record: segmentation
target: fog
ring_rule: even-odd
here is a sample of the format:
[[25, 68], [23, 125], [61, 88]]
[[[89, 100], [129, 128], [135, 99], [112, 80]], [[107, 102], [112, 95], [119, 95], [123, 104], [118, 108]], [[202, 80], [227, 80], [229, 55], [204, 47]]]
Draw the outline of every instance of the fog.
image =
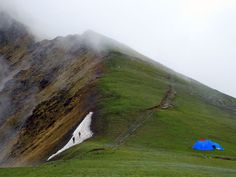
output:
[[58, 36], [64, 36], [70, 34], [80, 34], [89, 29], [110, 37], [131, 47], [143, 54], [179, 72], [195, 79], [211, 87], [230, 95], [236, 97], [236, 72], [235, 68], [236, 62], [236, 0], [83, 0], [0, 0], [0, 7], [31, 28], [31, 29], [38, 37], [38, 39], [51, 38]]
[[5, 85], [5, 84], [8, 80], [10, 71], [9, 70], [9, 66], [5, 60], [3, 56], [0, 55], [0, 92], [1, 92]]

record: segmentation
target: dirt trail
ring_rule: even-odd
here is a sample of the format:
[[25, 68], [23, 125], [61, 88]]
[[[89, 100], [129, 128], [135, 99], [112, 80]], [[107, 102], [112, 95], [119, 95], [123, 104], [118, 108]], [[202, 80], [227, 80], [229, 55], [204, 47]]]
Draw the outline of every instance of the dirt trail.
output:
[[168, 109], [174, 107], [174, 104], [173, 106], [172, 102], [174, 99], [176, 95], [176, 91], [174, 89], [172, 85], [169, 85], [169, 87], [166, 92], [159, 105], [151, 107], [152, 108], [148, 108], [145, 110], [153, 110], [158, 109], [156, 110], [164, 109]]
[[152, 109], [152, 111], [148, 110], [149, 111], [144, 112], [142, 116], [133, 123], [128, 130], [123, 133], [115, 140], [114, 147], [117, 147], [124, 143], [125, 143], [125, 142], [131, 135], [135, 133], [137, 129], [141, 127], [149, 118], [151, 118], [154, 112]]
[[154, 113], [154, 112], [158, 112], [162, 109], [167, 109], [172, 108], [174, 107], [173, 103], [172, 103], [176, 95], [176, 92], [173, 87], [172, 84], [173, 80], [168, 77], [169, 81], [170, 79], [170, 84], [162, 99], [158, 105], [156, 106], [151, 107], [141, 111], [138, 113], [141, 115], [140, 118], [135, 121], [128, 129], [128, 130], [121, 134], [115, 141], [113, 148], [115, 148], [125, 143], [126, 140], [133, 134], [137, 131], [137, 129], [141, 127], [147, 120], [151, 118]]

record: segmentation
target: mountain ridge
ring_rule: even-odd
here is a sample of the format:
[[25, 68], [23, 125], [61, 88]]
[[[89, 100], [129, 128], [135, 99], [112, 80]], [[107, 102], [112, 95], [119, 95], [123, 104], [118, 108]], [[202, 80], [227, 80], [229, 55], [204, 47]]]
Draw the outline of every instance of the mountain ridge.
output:
[[[235, 147], [234, 138], [230, 137], [226, 142], [216, 130], [220, 127], [226, 136], [232, 136], [236, 130], [234, 126], [236, 110], [236, 99], [223, 94], [177, 73], [166, 67], [144, 56], [124, 45], [92, 31], [88, 31], [81, 35], [69, 35], [65, 37], [57, 37], [51, 40], [35, 41], [33, 36], [24, 27], [12, 28], [10, 24], [8, 30], [0, 30], [0, 57], [0, 61], [7, 69], [4, 73], [4, 78], [10, 77], [7, 81], [0, 81], [0, 87], [3, 83], [3, 88], [0, 92], [0, 118], [1, 122], [0, 129], [0, 160], [3, 166], [21, 166], [41, 164], [52, 154], [65, 145], [74, 129], [78, 126], [88, 112], [94, 111], [94, 116], [92, 124], [92, 129], [95, 135], [91, 141], [99, 144], [99, 149], [107, 144], [112, 144], [122, 134], [129, 131], [139, 120], [143, 120], [142, 111], [151, 108], [155, 110], [148, 121], [142, 122], [140, 126], [130, 133], [129, 139], [121, 143], [124, 146], [157, 148], [176, 149], [173, 144], [166, 142], [163, 138], [153, 134], [159, 133], [174, 142], [180, 139], [173, 139], [176, 132], [185, 138], [188, 143], [201, 136], [211, 137], [223, 142], [228, 149]], [[183, 146], [187, 144], [183, 142], [178, 145], [180, 151], [191, 151]], [[165, 94], [173, 88], [176, 95], [170, 98]], [[194, 124], [201, 125], [200, 129], [210, 127], [202, 133]], [[234, 157], [235, 153], [230, 150], [225, 153]], [[13, 26], [18, 26], [18, 22], [13, 20]], [[95, 149], [96, 145], [90, 147], [90, 151]], [[158, 141], [158, 145], [150, 140]], [[177, 118], [177, 122], [172, 120]], [[191, 133], [191, 137], [186, 135]]]

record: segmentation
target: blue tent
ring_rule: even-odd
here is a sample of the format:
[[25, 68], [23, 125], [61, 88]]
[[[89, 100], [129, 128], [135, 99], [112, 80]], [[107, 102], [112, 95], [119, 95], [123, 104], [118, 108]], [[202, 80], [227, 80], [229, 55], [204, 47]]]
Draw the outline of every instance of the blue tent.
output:
[[207, 151], [218, 150], [224, 150], [221, 146], [221, 145], [210, 140], [198, 140], [193, 146], [192, 148], [195, 150]]

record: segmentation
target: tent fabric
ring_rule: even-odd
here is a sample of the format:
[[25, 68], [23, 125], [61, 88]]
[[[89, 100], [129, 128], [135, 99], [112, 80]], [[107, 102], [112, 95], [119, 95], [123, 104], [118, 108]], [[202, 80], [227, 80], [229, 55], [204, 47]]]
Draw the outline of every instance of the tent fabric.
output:
[[221, 145], [210, 140], [198, 140], [193, 146], [192, 148], [195, 150], [207, 151], [220, 150], [224, 150], [221, 146]]

